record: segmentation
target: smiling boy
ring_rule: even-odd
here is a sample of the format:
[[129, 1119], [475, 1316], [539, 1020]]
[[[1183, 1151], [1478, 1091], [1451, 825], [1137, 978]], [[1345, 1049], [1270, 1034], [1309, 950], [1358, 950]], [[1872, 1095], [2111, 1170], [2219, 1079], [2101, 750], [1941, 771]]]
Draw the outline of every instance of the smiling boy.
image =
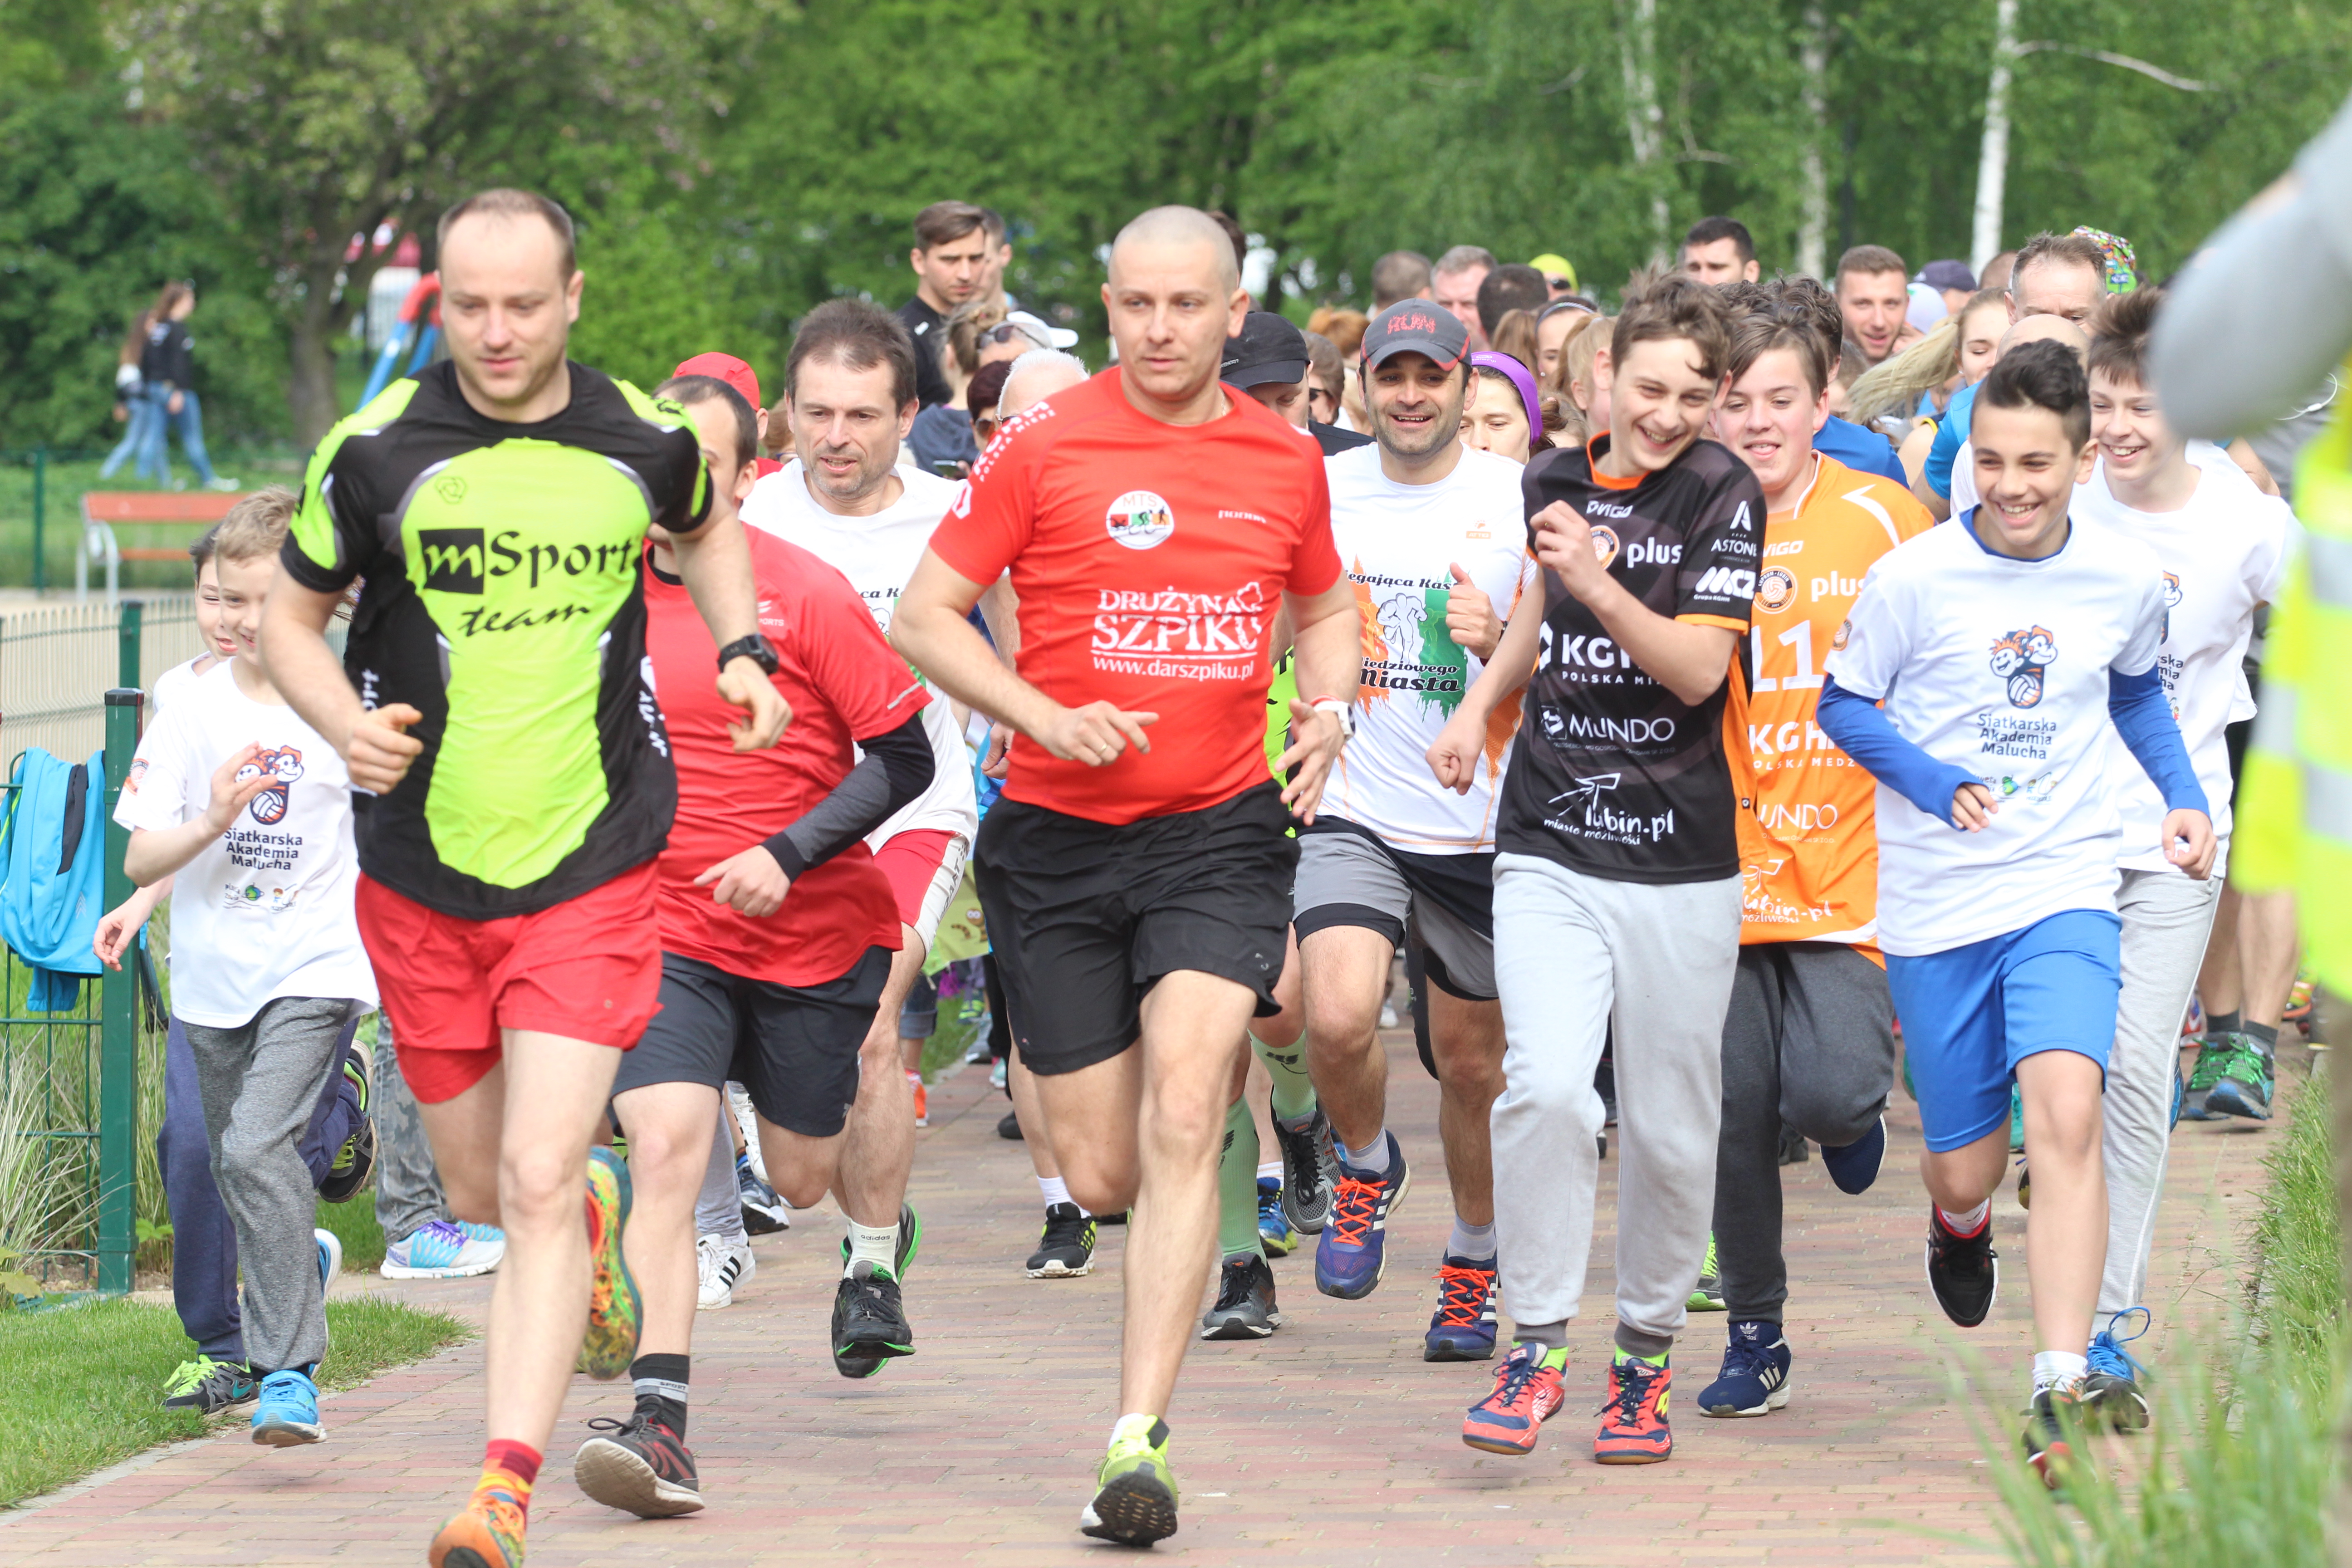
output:
[[1717, 292], [1676, 274], [1630, 304], [1613, 327], [1610, 428], [1585, 447], [1539, 457], [1522, 480], [1530, 546], [1542, 570], [1543, 609], [1514, 616], [1493, 658], [1427, 753], [1439, 784], [1464, 792], [1475, 784], [1492, 715], [1510, 691], [1529, 687], [1501, 795], [1494, 896], [1495, 967], [1507, 1037], [1504, 1090], [1490, 1117], [1500, 1292], [1517, 1335], [1488, 1395], [1467, 1413], [1463, 1441], [1493, 1453], [1530, 1453], [1541, 1422], [1561, 1406], [1569, 1321], [1577, 1314], [1591, 1250], [1602, 1107], [1591, 1079], [1613, 1016], [1621, 1146], [1615, 1343], [1594, 1456], [1600, 1463], [1651, 1463], [1670, 1457], [1668, 1353], [1698, 1277], [1708, 1227], [1720, 1108], [1721, 1034], [1741, 929], [1738, 795], [1723, 734], [1727, 674], [1748, 631], [1766, 507], [1749, 467], [1704, 434], [1727, 382], [1732, 321]]
[[2095, 462], [2084, 373], [2064, 344], [2040, 342], [2012, 348], [1981, 384], [1970, 430], [1983, 505], [1879, 559], [1833, 645], [1819, 710], [1823, 730], [1877, 779], [1880, 933], [1927, 1144], [1921, 1171], [1932, 1202], [1926, 1268], [1939, 1306], [1960, 1327], [1983, 1322], [1998, 1286], [1989, 1200], [2007, 1173], [2010, 1082], [2019, 1084], [2036, 1182], [2027, 1238], [2036, 1346], [2025, 1457], [2055, 1487], [2071, 1458], [2066, 1413], [2078, 1403], [2108, 1231], [2107, 1192], [2102, 1167], [2102, 1091], [2116, 1030], [2120, 967], [2116, 865], [2120, 831], [2106, 753], [2111, 722], [2156, 784], [2166, 808], [2154, 847], [2170, 866], [2202, 882], [2215, 858], [2213, 829], [2157, 670], [2165, 619], [2163, 572], [2146, 544], [2068, 514], [2074, 489]]

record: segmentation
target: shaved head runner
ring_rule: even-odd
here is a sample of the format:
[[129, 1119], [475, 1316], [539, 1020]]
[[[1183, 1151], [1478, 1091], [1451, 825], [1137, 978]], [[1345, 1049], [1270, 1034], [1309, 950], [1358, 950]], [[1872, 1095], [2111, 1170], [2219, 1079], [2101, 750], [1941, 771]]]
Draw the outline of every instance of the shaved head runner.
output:
[[[1334, 546], [1320, 455], [1254, 398], [1228, 394], [1216, 378], [1223, 350], [1247, 309], [1226, 235], [1203, 212], [1170, 205], [1144, 213], [1118, 236], [1103, 295], [1120, 363], [1007, 420], [940, 528], [898, 605], [892, 640], [935, 685], [1016, 731], [1005, 794], [982, 824], [974, 860], [1021, 1059], [1035, 1076], [1043, 1126], [1074, 1199], [1097, 1213], [1129, 1209], [1119, 1415], [1080, 1527], [1090, 1536], [1144, 1545], [1176, 1531], [1178, 1497], [1168, 1458], [1170, 1399], [1209, 1268], [1217, 1214], [1215, 1170], [1232, 1072], [1252, 1016], [1275, 1013], [1297, 848], [1285, 829], [1311, 819], [1346, 735], [1359, 664], [1357, 616]], [[1295, 742], [1265, 776], [1264, 714], [1279, 625], [1296, 647]], [[1017, 671], [1004, 668], [965, 616], [1008, 569], [1021, 609]]]

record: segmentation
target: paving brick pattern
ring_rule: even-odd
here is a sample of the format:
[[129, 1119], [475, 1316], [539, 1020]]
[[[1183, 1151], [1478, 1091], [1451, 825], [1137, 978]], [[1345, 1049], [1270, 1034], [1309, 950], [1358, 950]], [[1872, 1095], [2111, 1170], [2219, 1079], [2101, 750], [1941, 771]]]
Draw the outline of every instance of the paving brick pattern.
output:
[[[1995, 1500], [1961, 1378], [1971, 1362], [1984, 1372], [1982, 1410], [2006, 1441], [2031, 1346], [2022, 1279], [2023, 1216], [2005, 1193], [1995, 1209], [2011, 1279], [1988, 1325], [1962, 1334], [1937, 1315], [1922, 1279], [1916, 1116], [1898, 1093], [1886, 1173], [1859, 1199], [1836, 1194], [1817, 1160], [1786, 1170], [1795, 1397], [1770, 1418], [1717, 1422], [1678, 1406], [1675, 1460], [1639, 1468], [1594, 1466], [1589, 1446], [1610, 1326], [1607, 1237], [1571, 1342], [1570, 1401], [1530, 1458], [1483, 1456], [1459, 1444], [1460, 1415], [1490, 1381], [1486, 1365], [1425, 1366], [1418, 1353], [1447, 1220], [1434, 1128], [1436, 1096], [1406, 1042], [1391, 1036], [1392, 1123], [1423, 1175], [1391, 1229], [1398, 1257], [1379, 1293], [1355, 1303], [1318, 1296], [1306, 1253], [1276, 1265], [1286, 1327], [1264, 1343], [1195, 1345], [1171, 1417], [1185, 1497], [1182, 1529], [1155, 1556], [1201, 1564], [1860, 1564], [2001, 1562]], [[572, 1486], [566, 1460], [589, 1415], [625, 1414], [626, 1386], [577, 1382], [533, 1504], [533, 1568], [601, 1564], [1073, 1564], [1126, 1558], [1074, 1532], [1115, 1408], [1120, 1231], [1110, 1228], [1090, 1279], [1031, 1282], [1018, 1269], [1039, 1219], [1025, 1154], [992, 1131], [1004, 1104], [975, 1069], [934, 1087], [914, 1183], [927, 1238], [908, 1285], [920, 1353], [858, 1384], [835, 1374], [824, 1344], [838, 1224], [825, 1210], [756, 1244], [760, 1271], [729, 1310], [698, 1318], [691, 1436], [712, 1507], [684, 1521], [641, 1521], [590, 1503]], [[0, 1564], [417, 1564], [434, 1529], [471, 1484], [479, 1450], [478, 1342], [327, 1400], [328, 1443], [297, 1450], [258, 1448], [236, 1428], [137, 1460], [0, 1522]], [[2182, 1125], [2154, 1273], [2155, 1360], [2170, 1332], [2230, 1299], [2274, 1126]], [[1685, 1399], [1713, 1375], [1723, 1320], [1696, 1315], [1675, 1361]], [[478, 1281], [401, 1286], [401, 1294], [478, 1317], [488, 1292]], [[2307, 1058], [2283, 1048], [2283, 1101]], [[339, 1289], [396, 1288], [355, 1275]]]

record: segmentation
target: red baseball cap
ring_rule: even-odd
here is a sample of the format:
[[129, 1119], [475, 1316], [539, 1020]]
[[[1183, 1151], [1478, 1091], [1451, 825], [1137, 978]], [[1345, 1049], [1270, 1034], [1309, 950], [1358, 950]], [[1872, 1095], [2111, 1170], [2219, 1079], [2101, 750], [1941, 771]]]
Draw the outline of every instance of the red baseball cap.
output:
[[726, 383], [744, 397], [756, 412], [762, 407], [756, 374], [747, 363], [736, 357], [718, 352], [709, 352], [695, 355], [680, 363], [673, 373], [674, 376], [698, 375], [711, 377]]

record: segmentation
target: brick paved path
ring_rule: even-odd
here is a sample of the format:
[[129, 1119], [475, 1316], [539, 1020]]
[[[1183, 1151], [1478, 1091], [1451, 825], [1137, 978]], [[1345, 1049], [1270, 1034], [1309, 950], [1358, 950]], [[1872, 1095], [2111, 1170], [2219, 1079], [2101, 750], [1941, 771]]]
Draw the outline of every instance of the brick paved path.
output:
[[[1276, 1265], [1287, 1327], [1264, 1343], [1195, 1345], [1171, 1416], [1185, 1503], [1182, 1530], [1156, 1556], [1202, 1564], [1872, 1563], [1999, 1561], [1998, 1510], [1964, 1404], [1950, 1393], [1957, 1352], [1982, 1357], [2005, 1440], [2030, 1342], [2022, 1284], [2022, 1216], [2006, 1194], [1995, 1212], [2011, 1277], [1990, 1323], [1964, 1336], [1937, 1316], [1921, 1278], [1917, 1118], [1898, 1094], [1888, 1170], [1861, 1199], [1837, 1194], [1815, 1160], [1788, 1171], [1794, 1400], [1761, 1421], [1712, 1421], [1678, 1408], [1673, 1463], [1609, 1469], [1590, 1462], [1591, 1417], [1610, 1329], [1607, 1237], [1571, 1345], [1570, 1402], [1532, 1458], [1485, 1457], [1458, 1443], [1460, 1413], [1489, 1383], [1486, 1365], [1425, 1366], [1417, 1356], [1447, 1218], [1434, 1133], [1435, 1088], [1392, 1036], [1392, 1123], [1423, 1175], [1391, 1230], [1401, 1256], [1378, 1295], [1353, 1304], [1318, 1296], [1306, 1254]], [[908, 1292], [921, 1352], [860, 1384], [834, 1374], [824, 1346], [838, 1223], [821, 1211], [757, 1246], [761, 1271], [728, 1310], [698, 1319], [692, 1436], [712, 1508], [687, 1520], [643, 1522], [589, 1503], [570, 1484], [567, 1458], [589, 1415], [626, 1414], [626, 1386], [577, 1383], [533, 1505], [532, 1568], [600, 1564], [1059, 1564], [1128, 1560], [1075, 1534], [1074, 1522], [1113, 1415], [1120, 1231], [1108, 1230], [1097, 1272], [1083, 1281], [1028, 1281], [1016, 1267], [1035, 1237], [1034, 1189], [1023, 1149], [992, 1132], [1004, 1103], [973, 1070], [934, 1088], [914, 1184], [928, 1232]], [[252, 1447], [239, 1430], [152, 1455], [0, 1522], [0, 1564], [413, 1563], [471, 1481], [479, 1447], [478, 1342], [327, 1400], [328, 1443], [293, 1451]], [[2159, 1332], [2229, 1297], [2273, 1127], [2182, 1125], [2151, 1289]], [[1713, 1375], [1722, 1319], [1697, 1315], [1676, 1367], [1689, 1393]], [[486, 1290], [460, 1281], [404, 1291], [478, 1316]], [[2283, 1079], [2300, 1079], [2305, 1055], [2283, 1049]], [[390, 1288], [350, 1276], [341, 1289]]]

